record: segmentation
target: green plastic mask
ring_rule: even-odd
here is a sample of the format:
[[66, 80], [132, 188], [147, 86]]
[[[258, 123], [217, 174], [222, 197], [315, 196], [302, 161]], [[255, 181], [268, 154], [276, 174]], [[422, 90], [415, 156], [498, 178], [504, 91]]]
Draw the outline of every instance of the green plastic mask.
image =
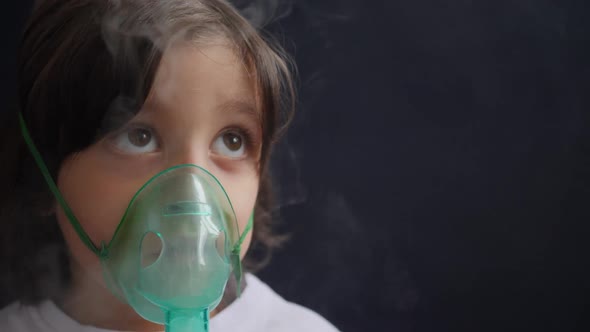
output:
[[32, 141], [21, 116], [21, 129], [25, 140], [52, 191], [82, 241], [100, 258], [107, 284], [111, 292], [130, 305], [139, 315], [150, 321], [166, 325], [166, 331], [174, 332], [185, 331], [208, 331], [209, 312], [219, 304], [232, 271], [236, 279], [239, 293], [242, 274], [240, 256], [241, 243], [252, 226], [252, 216], [244, 232], [240, 235], [235, 214], [229, 198], [221, 184], [211, 173], [196, 165], [179, 165], [160, 172], [140, 188], [131, 201], [112, 238], [108, 243], [102, 242], [100, 249], [95, 245], [82, 228], [56, 186]]

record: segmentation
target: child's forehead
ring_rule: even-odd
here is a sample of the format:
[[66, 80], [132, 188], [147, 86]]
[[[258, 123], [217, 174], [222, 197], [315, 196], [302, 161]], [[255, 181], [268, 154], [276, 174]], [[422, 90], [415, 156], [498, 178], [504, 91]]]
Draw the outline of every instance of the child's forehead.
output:
[[238, 80], [249, 79], [249, 72], [244, 60], [240, 58], [234, 48], [227, 44], [228, 43], [218, 43], [197, 44], [183, 43], [176, 43], [164, 50], [156, 73], [155, 84], [175, 83], [171, 81], [185, 80], [181, 83], [197, 82], [199, 77], [211, 76], [215, 76], [221, 79], [228, 79]]
[[184, 43], [175, 45], [167, 49], [163, 54], [147, 99], [145, 103], [145, 111], [151, 112], [176, 111], [195, 111], [195, 109], [212, 108], [223, 110], [235, 110], [245, 114], [254, 114], [259, 119], [259, 108], [257, 102], [255, 84], [256, 80], [251, 77], [244, 62], [231, 47], [226, 44], [221, 43], [202, 45], [198, 46]]

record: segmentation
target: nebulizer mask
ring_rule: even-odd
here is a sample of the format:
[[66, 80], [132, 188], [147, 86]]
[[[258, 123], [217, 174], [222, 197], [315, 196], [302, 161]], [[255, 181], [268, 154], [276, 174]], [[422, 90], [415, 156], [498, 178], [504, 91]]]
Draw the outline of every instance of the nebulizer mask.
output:
[[240, 258], [240, 246], [252, 225], [252, 216], [241, 236], [231, 202], [220, 182], [208, 171], [196, 165], [178, 165], [160, 172], [144, 184], [133, 197], [112, 238], [96, 246], [82, 228], [59, 191], [32, 140], [21, 115], [20, 123], [23, 136], [36, 162], [40, 168], [49, 186], [80, 238], [100, 259], [106, 283], [111, 292], [128, 304], [142, 317], [155, 323], [164, 324], [168, 332], [193, 331], [208, 331], [209, 314], [220, 302], [232, 272], [236, 279], [239, 293], [242, 274]]

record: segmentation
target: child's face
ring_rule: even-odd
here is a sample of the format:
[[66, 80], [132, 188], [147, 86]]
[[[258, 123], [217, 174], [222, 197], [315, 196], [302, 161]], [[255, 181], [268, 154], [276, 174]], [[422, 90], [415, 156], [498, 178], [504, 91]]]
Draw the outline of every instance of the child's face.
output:
[[[83, 227], [95, 244], [110, 240], [132, 197], [145, 182], [160, 171], [178, 164], [195, 164], [208, 170], [219, 179], [226, 190], [234, 207], [241, 234], [254, 208], [259, 183], [258, 166], [262, 135], [260, 126], [261, 116], [257, 106], [253, 81], [248, 75], [243, 63], [229, 47], [221, 45], [198, 47], [184, 44], [174, 46], [165, 52], [149, 96], [143, 108], [127, 125], [86, 149], [68, 159], [63, 163], [58, 176], [58, 185], [66, 200]], [[98, 267], [98, 258], [86, 248], [76, 234], [62, 210], [58, 206], [57, 217], [76, 267], [86, 271]], [[251, 232], [242, 245], [242, 256], [246, 252], [251, 240]]]

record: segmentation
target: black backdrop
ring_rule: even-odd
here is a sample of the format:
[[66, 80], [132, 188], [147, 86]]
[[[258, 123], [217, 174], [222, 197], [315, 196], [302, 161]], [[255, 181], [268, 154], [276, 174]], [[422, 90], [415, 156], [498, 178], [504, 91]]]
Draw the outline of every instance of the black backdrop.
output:
[[[291, 233], [291, 239], [259, 275], [285, 297], [319, 312], [344, 331], [424, 331], [585, 330], [588, 326], [590, 279], [586, 222], [590, 221], [590, 146], [588, 85], [590, 24], [586, 22], [590, 5], [580, 2], [538, 0], [454, 1], [419, 0], [398, 1], [293, 1], [283, 18], [269, 25], [296, 58], [300, 71], [300, 110], [286, 141], [279, 149], [273, 168], [279, 184], [281, 231]], [[23, 0], [15, 9], [4, 8], [3, 100], [8, 100], [14, 92], [14, 49], [29, 3]]]

